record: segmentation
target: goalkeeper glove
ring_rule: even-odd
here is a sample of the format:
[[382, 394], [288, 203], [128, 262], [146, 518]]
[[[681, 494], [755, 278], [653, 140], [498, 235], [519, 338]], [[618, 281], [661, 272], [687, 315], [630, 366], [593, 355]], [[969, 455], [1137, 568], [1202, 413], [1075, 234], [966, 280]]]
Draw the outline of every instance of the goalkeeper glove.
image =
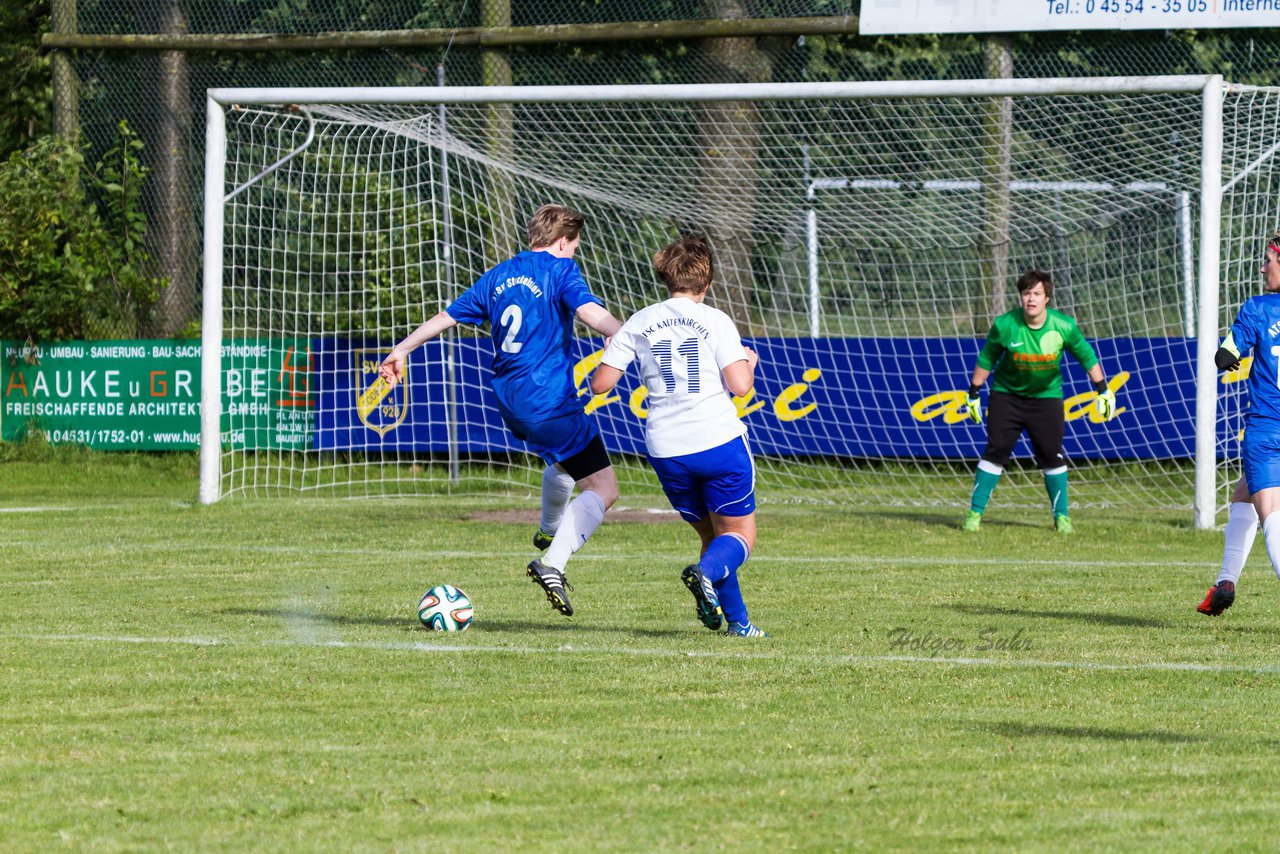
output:
[[1102, 421], [1109, 421], [1114, 417], [1116, 409], [1116, 400], [1114, 392], [1107, 387], [1105, 390], [1098, 393], [1096, 400], [1096, 411]]
[[983, 421], [981, 406], [981, 400], [979, 394], [971, 390], [967, 397], [965, 405], [965, 413], [967, 417], [977, 425], [981, 425]]

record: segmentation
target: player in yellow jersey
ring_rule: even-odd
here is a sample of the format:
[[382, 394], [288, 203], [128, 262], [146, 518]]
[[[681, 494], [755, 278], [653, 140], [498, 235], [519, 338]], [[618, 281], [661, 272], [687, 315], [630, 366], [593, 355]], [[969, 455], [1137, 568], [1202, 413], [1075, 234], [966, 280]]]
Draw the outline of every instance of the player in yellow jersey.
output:
[[1054, 287], [1049, 273], [1030, 269], [1016, 281], [1021, 305], [995, 319], [973, 370], [965, 411], [973, 422], [983, 423], [980, 388], [991, 377], [987, 424], [988, 442], [977, 467], [970, 508], [962, 527], [967, 532], [977, 532], [988, 502], [1021, 433], [1026, 432], [1043, 475], [1052, 508], [1055, 530], [1066, 535], [1073, 531], [1068, 512], [1067, 467], [1062, 445], [1065, 429], [1060, 361], [1065, 349], [1082, 365], [1097, 391], [1097, 410], [1105, 421], [1114, 416], [1116, 403], [1096, 354], [1071, 317], [1048, 306]]

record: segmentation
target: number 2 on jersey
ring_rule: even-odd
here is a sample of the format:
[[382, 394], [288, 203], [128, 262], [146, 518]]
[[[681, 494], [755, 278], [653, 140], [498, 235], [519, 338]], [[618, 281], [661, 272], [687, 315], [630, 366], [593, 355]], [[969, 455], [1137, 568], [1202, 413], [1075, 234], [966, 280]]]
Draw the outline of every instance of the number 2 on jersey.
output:
[[501, 325], [508, 328], [506, 334], [500, 346], [501, 350], [508, 353], [518, 353], [524, 344], [515, 340], [523, 321], [522, 311], [518, 305], [512, 303], [503, 312], [500, 319]]
[[[684, 378], [688, 394], [698, 394], [700, 390], [699, 355], [698, 341], [694, 338], [686, 338], [674, 351], [685, 357], [685, 369]], [[664, 382], [667, 394], [674, 394], [677, 390], [677, 377], [675, 371], [675, 361], [673, 357], [672, 341], [660, 341], [653, 345], [652, 350]]]

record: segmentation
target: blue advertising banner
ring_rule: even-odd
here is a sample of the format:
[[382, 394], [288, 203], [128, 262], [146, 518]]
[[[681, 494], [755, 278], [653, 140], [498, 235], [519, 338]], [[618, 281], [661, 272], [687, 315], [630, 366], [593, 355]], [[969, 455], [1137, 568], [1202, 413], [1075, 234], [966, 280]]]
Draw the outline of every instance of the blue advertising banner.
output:
[[[778, 338], [749, 341], [761, 356], [754, 393], [736, 401], [756, 452], [771, 455], [901, 458], [975, 459], [985, 443], [985, 429], [966, 420], [961, 411], [969, 376], [982, 341], [976, 338]], [[455, 423], [460, 452], [519, 451], [524, 445], [507, 434], [488, 390], [491, 344], [487, 338], [459, 337], [432, 341], [409, 357], [408, 380], [382, 399], [371, 393], [380, 360], [390, 347], [384, 342], [315, 339], [312, 343], [319, 388], [313, 448], [335, 450], [447, 452], [450, 422]], [[1095, 392], [1078, 365], [1066, 356], [1064, 373], [1065, 451], [1070, 458], [1119, 459], [1190, 459], [1194, 452], [1195, 341], [1183, 338], [1100, 339], [1093, 342], [1119, 401], [1116, 418], [1104, 424], [1093, 411]], [[596, 416], [610, 451], [644, 453], [645, 391], [633, 369], [610, 395], [592, 398], [584, 383], [602, 354], [600, 340], [579, 339], [575, 374], [585, 409]], [[1234, 429], [1219, 437], [1219, 453], [1236, 455]], [[1030, 457], [1030, 449], [1023, 438], [1014, 454]], [[453, 383], [447, 381], [446, 363], [454, 363]]]

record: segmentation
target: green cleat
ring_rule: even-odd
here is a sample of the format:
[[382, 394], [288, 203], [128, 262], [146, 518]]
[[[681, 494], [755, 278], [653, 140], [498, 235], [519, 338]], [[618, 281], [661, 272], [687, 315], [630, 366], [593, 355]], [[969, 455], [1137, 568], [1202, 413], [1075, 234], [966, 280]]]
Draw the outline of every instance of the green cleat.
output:
[[962, 531], [970, 533], [975, 533], [979, 531], [982, 519], [982, 513], [973, 510], [969, 510], [962, 525]]
[[1058, 534], [1069, 535], [1073, 533], [1073, 527], [1069, 516], [1063, 514], [1054, 516], [1054, 526]]
[[545, 551], [551, 545], [554, 538], [554, 534], [548, 534], [539, 529], [533, 537], [532, 542], [535, 548], [541, 551]]

